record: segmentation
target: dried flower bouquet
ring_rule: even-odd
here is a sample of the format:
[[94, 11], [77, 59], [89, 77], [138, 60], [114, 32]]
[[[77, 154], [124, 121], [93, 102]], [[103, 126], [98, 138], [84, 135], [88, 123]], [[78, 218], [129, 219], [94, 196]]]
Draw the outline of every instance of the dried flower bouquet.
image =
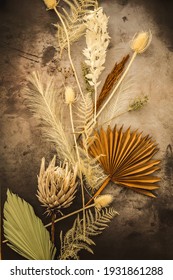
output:
[[[45, 209], [45, 213], [51, 217], [51, 222], [45, 226], [35, 214], [32, 206], [22, 199], [8, 190], [7, 195], [7, 200], [4, 207], [4, 234], [10, 247], [27, 259], [78, 259], [80, 250], [84, 249], [93, 254], [91, 246], [95, 244], [91, 237], [101, 233], [113, 217], [118, 214], [113, 208], [107, 207], [113, 202], [113, 196], [108, 194], [99, 195], [110, 181], [138, 192], [151, 197], [156, 197], [152, 191], [158, 188], [157, 183], [160, 179], [152, 174], [159, 169], [159, 160], [151, 159], [158, 150], [156, 143], [148, 135], [143, 137], [141, 133], [127, 129], [107, 126], [107, 123], [116, 118], [122, 108], [122, 97], [125, 93], [120, 89], [136, 56], [144, 52], [150, 44], [152, 37], [151, 32], [141, 32], [135, 35], [130, 44], [133, 54], [124, 57], [121, 62], [117, 63], [107, 77], [101, 91], [99, 86], [101, 82], [100, 76], [104, 69], [106, 54], [110, 40], [108, 32], [108, 18], [96, 0], [63, 0], [68, 9], [58, 7], [60, 1], [52, 0], [44, 0], [45, 5], [50, 9], [54, 10], [58, 17], [59, 23], [56, 25], [60, 56], [67, 50], [69, 60], [75, 79], [75, 86], [71, 84], [65, 85], [64, 94], [64, 102], [69, 112], [69, 121], [71, 129], [70, 136], [64, 128], [63, 119], [61, 118], [60, 107], [63, 106], [62, 97], [57, 107], [57, 97], [58, 91], [56, 87], [54, 78], [49, 78], [45, 83], [39, 72], [34, 72], [30, 78], [27, 90], [28, 104], [33, 113], [41, 119], [44, 134], [46, 139], [54, 143], [57, 153], [46, 169], [44, 157], [42, 160], [38, 180], [37, 198]], [[83, 51], [85, 62], [82, 67], [86, 88], [84, 88], [74, 64], [71, 52], [72, 43], [78, 39], [85, 34], [86, 46]], [[77, 214], [72, 227], [65, 235], [61, 232], [59, 238], [62, 245], [58, 254], [55, 244], [56, 233], [55, 228], [55, 223]], [[69, 208], [78, 192], [81, 192], [81, 208], [64, 216], [60, 216], [65, 208]], [[141, 109], [148, 100], [145, 95], [144, 99], [137, 97], [122, 113], [126, 113], [135, 110]], [[115, 97], [113, 106], [115, 115], [101, 124], [105, 109], [108, 110], [113, 97]], [[47, 227], [51, 227], [51, 238], [48, 231]], [[56, 162], [57, 157], [61, 160], [58, 166]]]

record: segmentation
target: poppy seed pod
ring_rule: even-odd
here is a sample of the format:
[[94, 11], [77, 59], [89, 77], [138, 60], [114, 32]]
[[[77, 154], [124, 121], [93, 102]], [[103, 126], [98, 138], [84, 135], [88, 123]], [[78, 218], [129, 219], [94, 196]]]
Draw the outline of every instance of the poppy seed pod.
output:
[[143, 32], [144, 31], [135, 34], [132, 40], [130, 45], [132, 50], [137, 53], [139, 54], [145, 52], [146, 50], [149, 46], [151, 42], [152, 38], [152, 34], [150, 30], [149, 31]]
[[48, 9], [54, 9], [57, 5], [57, 1], [55, 0], [44, 0], [44, 2]]

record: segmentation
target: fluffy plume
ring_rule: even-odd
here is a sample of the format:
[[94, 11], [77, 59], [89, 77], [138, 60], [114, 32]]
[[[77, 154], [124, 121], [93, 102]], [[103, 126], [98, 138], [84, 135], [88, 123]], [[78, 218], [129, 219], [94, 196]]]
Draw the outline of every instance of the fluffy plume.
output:
[[54, 157], [45, 171], [45, 160], [43, 157], [41, 164], [40, 173], [38, 177], [38, 192], [37, 190], [38, 195], [37, 196], [39, 200], [47, 209], [46, 211], [48, 214], [55, 213], [60, 209], [69, 207], [72, 203], [75, 196], [77, 183], [76, 184], [77, 169], [78, 171], [77, 164], [74, 168], [74, 170], [70, 170], [69, 167], [68, 163], [66, 162], [61, 166], [55, 166], [56, 159], [55, 155]]
[[57, 5], [57, 1], [55, 0], [44, 0], [44, 2], [48, 9], [54, 9]]
[[83, 52], [86, 58], [85, 62], [90, 68], [90, 73], [86, 75], [87, 78], [90, 84], [91, 85], [96, 86], [100, 85], [98, 80], [100, 75], [104, 68], [103, 64], [105, 63], [106, 53], [107, 48], [109, 43], [109, 37], [107, 29], [108, 19], [108, 17], [103, 13], [103, 9], [99, 8], [98, 10], [92, 12], [87, 16], [85, 17], [87, 30], [86, 31], [86, 43], [87, 47], [85, 48]]
[[146, 32], [142, 32], [144, 31], [135, 34], [133, 39], [132, 40], [130, 45], [132, 50], [137, 53], [139, 54], [145, 52], [146, 50], [149, 46], [151, 42], [152, 38], [152, 34], [150, 30]]
[[75, 99], [75, 94], [74, 90], [70, 87], [68, 87], [70, 86], [66, 87], [65, 92], [65, 101], [68, 105], [74, 103]]
[[75, 156], [73, 148], [73, 142], [69, 136], [65, 132], [62, 125], [60, 118], [60, 114], [61, 104], [57, 105], [57, 95], [58, 93], [53, 80], [49, 77], [47, 80], [46, 85], [44, 85], [43, 80], [38, 72], [34, 72], [30, 78], [30, 82], [27, 89], [27, 93], [28, 105], [34, 114], [41, 119], [43, 132], [47, 140], [51, 141], [55, 144], [58, 155], [62, 161], [67, 160], [74, 165], [75, 161]]
[[100, 209], [108, 206], [112, 203], [113, 199], [114, 199], [112, 195], [108, 194], [104, 194], [106, 195], [101, 195], [97, 197], [94, 199], [95, 206], [98, 210], [102, 210]]

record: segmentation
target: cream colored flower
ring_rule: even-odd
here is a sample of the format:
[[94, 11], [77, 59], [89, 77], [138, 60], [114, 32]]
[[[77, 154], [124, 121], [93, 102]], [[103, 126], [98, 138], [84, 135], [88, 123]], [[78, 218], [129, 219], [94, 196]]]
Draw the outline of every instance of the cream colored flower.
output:
[[113, 200], [113, 196], [109, 194], [105, 194], [107, 195], [101, 195], [97, 197], [94, 199], [95, 207], [99, 210], [102, 208], [109, 206], [112, 202]]
[[141, 53], [145, 52], [146, 50], [149, 46], [151, 42], [152, 38], [152, 34], [150, 30], [148, 31], [143, 32], [145, 31], [143, 31], [135, 34], [132, 40], [130, 45], [132, 50], [135, 52], [140, 54]]
[[65, 90], [65, 101], [68, 105], [73, 103], [75, 100], [75, 93], [73, 89], [71, 87], [67, 86]]
[[74, 168], [73, 171], [69, 169], [68, 163], [66, 162], [61, 166], [55, 166], [56, 157], [54, 156], [47, 169], [45, 169], [45, 158], [42, 159], [39, 176], [38, 177], [38, 187], [37, 196], [39, 200], [47, 209], [46, 211], [48, 214], [55, 213], [60, 209], [69, 207], [72, 203], [75, 196], [77, 183], [76, 182], [77, 171], [78, 171], [77, 164]]
[[44, 2], [48, 9], [54, 9], [57, 5], [57, 1], [55, 0], [44, 0]]

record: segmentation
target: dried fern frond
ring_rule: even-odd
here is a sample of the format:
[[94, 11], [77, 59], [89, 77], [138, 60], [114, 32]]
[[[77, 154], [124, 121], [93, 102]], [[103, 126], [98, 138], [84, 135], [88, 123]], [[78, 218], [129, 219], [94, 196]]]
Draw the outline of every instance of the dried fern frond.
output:
[[79, 259], [79, 258], [78, 254], [80, 250], [86, 250], [91, 253], [93, 254], [93, 250], [89, 247], [95, 244], [90, 237], [91, 236], [95, 236], [101, 234], [103, 230], [107, 227], [108, 227], [107, 223], [109, 223], [117, 213], [113, 208], [107, 208], [101, 211], [95, 210], [94, 216], [90, 210], [86, 210], [86, 222], [85, 237], [83, 234], [83, 225], [82, 221], [78, 216], [74, 222], [73, 227], [66, 233], [64, 237], [62, 235], [62, 231], [60, 236], [61, 240], [61, 251], [60, 258], [61, 260], [74, 259]]
[[76, 112], [75, 131], [77, 133], [81, 134], [82, 138], [82, 146], [87, 150], [92, 140], [92, 133], [95, 125], [94, 122], [94, 117], [93, 112], [94, 114], [93, 107], [93, 103], [90, 92], [84, 95], [84, 101], [82, 98], [78, 104]]
[[[84, 35], [86, 27], [84, 21], [84, 16], [89, 13], [92, 9], [96, 9], [98, 5], [97, 1], [95, 0], [79, 0], [81, 1], [75, 0], [70, 0], [72, 1], [66, 0], [62, 0], [69, 6], [70, 10], [69, 13], [66, 9], [62, 8], [63, 12], [64, 13], [59, 12], [62, 18], [63, 19], [67, 29], [69, 40], [71, 44], [76, 41], [83, 35]], [[60, 53], [61, 55], [63, 51], [67, 46], [67, 38], [63, 28], [60, 24], [56, 24], [57, 30], [58, 28], [57, 35], [58, 41], [60, 49]]]
[[27, 90], [28, 105], [30, 109], [35, 115], [41, 119], [43, 132], [47, 140], [52, 142], [55, 144], [58, 155], [62, 160], [67, 160], [74, 165], [75, 161], [75, 154], [73, 148], [73, 142], [69, 136], [64, 131], [62, 124], [60, 120], [60, 109], [61, 107], [59, 103], [57, 107], [57, 91], [54, 84], [54, 82], [50, 77], [46, 82], [45, 86], [42, 79], [38, 72], [34, 72], [29, 79], [29, 84]]
[[50, 239], [49, 233], [44, 226], [42, 222], [35, 214], [33, 209], [31, 205], [16, 195], [12, 193], [8, 189], [7, 194], [7, 200], [4, 206], [4, 234], [9, 243], [7, 245], [19, 254], [27, 259], [32, 260], [51, 260], [55, 258], [56, 249], [52, 243]]
[[114, 67], [110, 73], [108, 75], [102, 88], [99, 96], [97, 102], [97, 111], [103, 103], [106, 98], [112, 89], [116, 81], [118, 80], [122, 73], [124, 69], [125, 65], [129, 58], [129, 55], [126, 55], [119, 63], [115, 63]]
[[142, 133], [138, 133], [137, 131], [131, 132], [130, 128], [123, 132], [123, 126], [118, 130], [116, 125], [113, 130], [109, 126], [105, 132], [101, 127], [100, 132], [95, 132], [96, 139], [90, 147], [89, 151], [92, 156], [99, 159], [98, 160], [108, 177], [107, 181], [99, 188], [94, 197], [98, 195], [105, 187], [109, 181], [111, 181], [119, 185], [127, 187], [133, 190], [152, 197], [156, 197], [151, 191], [159, 188], [156, 184], [161, 179], [156, 176], [150, 175], [160, 168], [158, 166], [161, 160], [151, 160], [158, 150], [156, 143], [152, 141], [149, 135], [142, 137]]

